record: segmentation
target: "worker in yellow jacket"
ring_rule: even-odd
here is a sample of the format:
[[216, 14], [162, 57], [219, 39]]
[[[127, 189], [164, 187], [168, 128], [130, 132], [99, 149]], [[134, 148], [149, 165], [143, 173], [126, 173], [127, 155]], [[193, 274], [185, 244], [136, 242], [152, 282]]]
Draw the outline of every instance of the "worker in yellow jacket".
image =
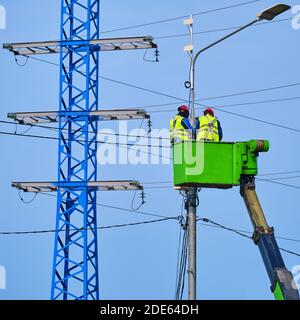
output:
[[170, 134], [171, 142], [172, 144], [183, 141], [191, 140], [192, 138], [193, 132], [193, 128], [189, 120], [189, 110], [187, 106], [183, 105], [178, 108], [178, 113], [175, 117], [170, 120]]
[[209, 141], [218, 142], [222, 140], [223, 134], [221, 125], [219, 121], [215, 118], [214, 114], [214, 110], [212, 108], [208, 108], [204, 110], [204, 115], [198, 118], [198, 122], [197, 127], [198, 131], [197, 136], [197, 141]]

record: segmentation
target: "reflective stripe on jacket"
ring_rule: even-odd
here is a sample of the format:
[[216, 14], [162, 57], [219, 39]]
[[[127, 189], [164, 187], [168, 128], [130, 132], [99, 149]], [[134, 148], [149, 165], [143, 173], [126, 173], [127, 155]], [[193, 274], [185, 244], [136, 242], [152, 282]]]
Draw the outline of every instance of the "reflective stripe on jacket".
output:
[[170, 135], [171, 141], [180, 140], [182, 141], [191, 140], [191, 134], [190, 130], [185, 129], [183, 125], [182, 124], [182, 120], [186, 119], [185, 118], [179, 115], [176, 115], [175, 118], [171, 119], [170, 122]]
[[219, 128], [218, 122], [216, 118], [208, 114], [204, 115], [206, 116], [199, 117], [200, 127], [198, 131], [197, 138], [198, 141], [202, 140], [209, 141], [219, 142], [220, 140], [218, 126]]

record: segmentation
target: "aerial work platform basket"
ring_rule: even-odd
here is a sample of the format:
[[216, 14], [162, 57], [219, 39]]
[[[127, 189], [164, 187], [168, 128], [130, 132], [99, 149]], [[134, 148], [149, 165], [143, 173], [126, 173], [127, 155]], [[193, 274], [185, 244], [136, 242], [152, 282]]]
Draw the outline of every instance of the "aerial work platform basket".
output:
[[173, 170], [174, 186], [179, 187], [193, 187], [220, 188], [225, 189], [240, 185], [240, 179], [241, 175], [257, 175], [258, 171], [257, 166], [257, 158], [260, 152], [267, 152], [269, 149], [269, 141], [265, 140], [252, 140], [245, 142], [221, 142], [187, 141], [173, 144]]

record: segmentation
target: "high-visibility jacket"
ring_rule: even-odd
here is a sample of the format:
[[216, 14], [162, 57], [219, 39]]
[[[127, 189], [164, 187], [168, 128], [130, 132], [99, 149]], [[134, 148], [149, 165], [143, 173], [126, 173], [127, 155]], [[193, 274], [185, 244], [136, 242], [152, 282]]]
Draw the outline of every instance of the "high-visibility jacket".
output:
[[203, 140], [208, 141], [218, 142], [220, 141], [218, 120], [214, 117], [209, 114], [204, 115], [206, 116], [199, 117], [200, 126], [198, 132], [197, 137], [197, 141]]
[[170, 121], [170, 137], [172, 142], [180, 141], [184, 141], [191, 140], [191, 131], [184, 128], [184, 127], [182, 124], [182, 120], [186, 119], [185, 118], [179, 115], [177, 115], [172, 119]]

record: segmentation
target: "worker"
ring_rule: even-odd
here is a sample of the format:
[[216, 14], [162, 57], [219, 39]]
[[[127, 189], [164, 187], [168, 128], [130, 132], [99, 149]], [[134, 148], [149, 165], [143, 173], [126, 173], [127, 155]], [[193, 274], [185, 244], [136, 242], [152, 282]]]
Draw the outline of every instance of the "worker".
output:
[[192, 138], [193, 132], [193, 128], [189, 120], [189, 108], [185, 105], [181, 105], [183, 106], [178, 107], [178, 113], [175, 117], [170, 120], [170, 130], [171, 144], [173, 144], [177, 142], [191, 140]]
[[204, 115], [198, 118], [199, 125], [198, 123], [198, 125], [199, 129], [197, 135], [197, 141], [202, 141], [200, 140], [218, 142], [222, 140], [223, 136], [222, 128], [220, 123], [216, 118], [214, 114], [214, 110], [212, 108], [208, 108], [204, 110]]

